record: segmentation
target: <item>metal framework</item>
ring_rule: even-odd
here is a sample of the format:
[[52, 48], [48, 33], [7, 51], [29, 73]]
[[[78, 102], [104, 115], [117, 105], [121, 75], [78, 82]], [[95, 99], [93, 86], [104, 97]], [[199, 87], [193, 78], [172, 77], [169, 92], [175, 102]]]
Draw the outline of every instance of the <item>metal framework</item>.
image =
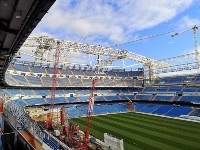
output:
[[171, 72], [175, 72], [187, 70], [199, 69], [200, 65], [199, 67], [200, 61], [199, 63], [200, 58], [200, 54], [195, 52], [186, 54], [184, 55], [177, 56], [161, 60], [161, 61], [166, 63], [169, 64], [169, 67], [162, 67], [164, 68], [159, 67], [155, 68], [155, 74]]
[[[78, 52], [93, 55], [109, 56], [109, 58], [104, 61], [108, 64], [112, 64], [112, 62], [118, 59], [126, 59], [131, 60], [135, 62], [140, 63], [147, 66], [154, 66], [165, 67], [168, 65], [167, 64], [141, 55], [130, 52], [127, 50], [120, 50], [108, 47], [99, 46], [86, 44], [81, 43], [62, 40], [60, 44], [61, 48], [60, 57], [65, 56], [66, 53], [71, 52]], [[40, 37], [34, 36], [29, 36], [22, 46], [22, 48], [25, 47], [36, 47], [36, 50], [34, 54], [36, 58], [40, 58], [40, 60], [53, 62], [51, 61], [53, 60], [48, 60], [48, 55], [47, 51], [50, 51], [56, 47], [56, 44], [58, 40], [47, 36], [38, 36]]]
[[[75, 52], [84, 53], [91, 55], [102, 56], [108, 56], [108, 59], [99, 61], [97, 62], [100, 63], [95, 66], [98, 68], [100, 68], [112, 65], [113, 61], [118, 60], [125, 59], [133, 61], [145, 65], [143, 66], [148, 66], [148, 68], [150, 68], [149, 72], [151, 79], [148, 80], [154, 80], [154, 71], [153, 71], [155, 67], [163, 68], [168, 67], [168, 64], [164, 63], [165, 62], [155, 60], [151, 58], [130, 52], [127, 50], [121, 50], [108, 47], [99, 46], [80, 43], [63, 40], [61, 40], [60, 43], [60, 60], [59, 64], [65, 64], [65, 61], [61, 59], [71, 52]], [[59, 40], [52, 38], [48, 36], [29, 36], [22, 46], [22, 48], [25, 47], [36, 47], [36, 50], [33, 55], [27, 54], [25, 52], [21, 52], [26, 55], [33, 56], [35, 59], [37, 63], [37, 61], [44, 62], [53, 62], [51, 57], [50, 56], [52, 50], [56, 48], [56, 44]]]
[[[130, 52], [127, 50], [120, 50], [108, 47], [109, 46], [100, 46], [85, 44], [77, 42], [74, 42], [63, 40], [61, 42], [60, 64], [70, 64], [70, 62], [62, 61], [63, 57], [69, 56], [67, 55], [72, 52], [77, 52], [89, 54], [91, 56], [98, 56], [97, 65], [93, 65], [97, 70], [103, 68], [112, 66], [112, 63], [116, 60], [123, 60], [127, 59], [143, 65], [144, 70], [146, 75], [145, 77], [148, 81], [152, 82], [155, 78], [155, 74], [167, 72], [172, 72], [185, 70], [192, 69], [199, 69], [199, 53], [197, 43], [197, 35], [196, 33], [200, 25], [196, 25], [191, 28], [178, 32], [170, 31], [163, 33], [148, 36], [134, 40], [115, 44], [112, 46], [116, 46], [120, 45], [139, 41], [164, 35], [173, 33], [172, 37], [182, 34], [186, 32], [193, 31], [194, 39], [194, 49], [195, 53], [192, 53], [180, 56], [170, 58], [162, 60], [156, 60], [137, 54]], [[21, 52], [22, 53], [30, 56], [35, 58], [36, 62], [40, 61], [40, 63], [46, 62], [49, 63], [53, 62], [50, 54], [52, 49], [55, 49], [57, 39], [52, 38], [47, 36], [29, 36], [22, 46], [22, 47], [36, 47], [36, 50], [33, 55], [27, 53]], [[92, 68], [92, 63], [88, 64], [79, 64], [82, 66], [91, 66]], [[107, 56], [106, 59], [104, 58], [101, 56]]]

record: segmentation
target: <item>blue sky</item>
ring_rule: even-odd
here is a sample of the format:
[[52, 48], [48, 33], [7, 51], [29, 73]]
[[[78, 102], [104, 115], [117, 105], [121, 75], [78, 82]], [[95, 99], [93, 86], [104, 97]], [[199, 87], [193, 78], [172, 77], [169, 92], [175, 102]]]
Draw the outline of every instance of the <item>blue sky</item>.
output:
[[[32, 35], [49, 35], [59, 39], [62, 39], [74, 41], [79, 41], [83, 35], [87, 34], [82, 43], [102, 45], [109, 45], [115, 43], [132, 40], [146, 36], [169, 31], [174, 30], [176, 33], [192, 27], [194, 25], [200, 25], [200, 0], [125, 0], [122, 1], [118, 0], [57, 0], [55, 3], [36, 28]], [[187, 32], [171, 38], [170, 34], [133, 43], [113, 47], [119, 49], [126, 49], [132, 52], [159, 60], [165, 58], [184, 54], [193, 51], [194, 47], [193, 40], [193, 35], [192, 31]], [[83, 56], [79, 54], [69, 61], [78, 60]], [[200, 41], [200, 32], [198, 29], [197, 34], [198, 45]], [[87, 58], [84, 57], [85, 60], [82, 59], [81, 63], [87, 63]], [[126, 60], [126, 65], [130, 65], [133, 63]], [[119, 62], [115, 63], [119, 65]]]

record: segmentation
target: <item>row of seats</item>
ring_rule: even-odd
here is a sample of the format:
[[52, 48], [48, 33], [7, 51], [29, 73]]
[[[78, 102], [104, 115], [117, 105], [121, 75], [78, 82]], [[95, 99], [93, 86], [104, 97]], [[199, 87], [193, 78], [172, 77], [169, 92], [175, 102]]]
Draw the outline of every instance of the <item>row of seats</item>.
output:
[[153, 86], [144, 88], [144, 92], [147, 93], [151, 92], [156, 93], [161, 93], [166, 92], [171, 93], [171, 92], [175, 93], [179, 93], [182, 94], [180, 93], [191, 92], [200, 92], [200, 88], [192, 87], [188, 87], [180, 85], [178, 86], [173, 85], [175, 86]]
[[[48, 104], [51, 102], [51, 98], [19, 98], [14, 100], [12, 100], [24, 107], [25, 106], [35, 105]], [[76, 97], [56, 97], [55, 101], [54, 99], [54, 104], [63, 103], [70, 103], [81, 102], [85, 102], [89, 101], [89, 96], [78, 96]], [[120, 100], [120, 97], [114, 96], [95, 96], [95, 101], [105, 101]]]
[[[74, 75], [91, 76], [104, 76], [121, 77], [128, 77], [139, 76], [143, 76], [143, 71], [124, 71], [120, 72], [114, 71], [106, 71], [103, 73], [99, 73], [93, 70], [82, 70], [70, 68], [62, 69], [64, 68], [59, 68], [58, 70], [59, 74], [70, 75]], [[54, 72], [53, 68], [48, 67], [32, 66], [25, 65], [19, 64], [10, 64], [10, 67], [9, 65], [8, 70], [20, 71], [25, 72], [36, 73], [53, 74], [54, 74]]]
[[156, 80], [155, 84], [166, 84], [177, 83], [175, 84], [180, 83], [191, 83], [200, 82], [200, 76], [199, 74], [197, 75], [187, 75], [181, 76], [167, 77], [161, 78]]
[[[52, 85], [52, 78], [50, 77], [44, 77], [32, 76], [28, 76], [16, 75], [6, 74], [5, 79], [5, 80], [9, 85], [14, 86], [25, 86], [44, 87], [51, 87]], [[98, 79], [98, 81], [96, 84], [97, 87], [128, 87], [141, 86], [141, 81], [137, 81], [136, 83], [133, 79]], [[57, 86], [62, 87], [77, 87], [75, 86], [82, 87], [91, 87], [92, 83], [92, 79], [82, 79], [73, 77], [69, 78], [63, 77], [58, 77], [57, 80]]]
[[[31, 89], [33, 90], [27, 89], [7, 89], [3, 88], [1, 89], [0, 87], [0, 93], [1, 93], [7, 96], [12, 96], [21, 94], [22, 95], [39, 95], [43, 96], [52, 94], [51, 93], [51, 90], [45, 90]], [[117, 89], [115, 90], [95, 90], [94, 93], [96, 94], [98, 93], [102, 95], [111, 95], [126, 94], [130, 94], [133, 92], [127, 89]], [[89, 94], [92, 92], [89, 90], [61, 90], [57, 89], [56, 91], [56, 95], [64, 95], [68, 94], [83, 95]]]
[[[149, 113], [159, 115], [163, 115], [173, 117], [178, 117], [181, 115], [186, 115], [190, 114], [191, 116], [190, 112], [193, 112], [198, 109], [193, 110], [191, 107], [182, 107], [184, 106], [179, 107], [171, 105], [161, 105], [155, 104], [137, 103], [137, 104], [132, 106], [132, 110], [128, 110], [126, 106], [127, 106], [126, 103], [117, 103], [111, 102], [113, 103], [103, 104], [95, 104], [93, 108], [93, 114], [103, 114], [112, 113], [127, 112], [134, 111], [138, 112]], [[72, 105], [66, 105], [66, 110], [70, 117], [72, 118], [76, 117], [85, 116], [87, 113], [88, 109], [88, 105], [84, 104], [78, 104], [80, 105], [74, 104]]]
[[143, 94], [136, 94], [135, 98], [133, 99], [142, 100], [149, 100], [153, 101], [151, 100], [158, 101], [176, 101], [187, 102], [200, 103], [200, 95], [192, 96], [187, 95], [181, 96], [177, 96], [161, 95], [155, 95], [147, 94], [149, 95]]
[[[185, 115], [191, 112], [191, 108], [187, 107], [188, 108], [182, 107], [175, 107], [171, 105], [164, 105], [146, 104], [141, 104], [137, 103], [135, 109], [140, 112], [151, 113], [153, 114], [164, 115], [175, 117], [182, 115]], [[29, 105], [36, 105], [49, 103], [51, 102], [51, 98], [30, 98], [28, 99], [20, 99], [14, 100], [15, 102], [19, 104], [23, 107]], [[119, 109], [122, 107], [116, 107], [116, 108], [110, 105], [105, 105], [102, 110], [101, 105], [98, 105], [94, 107], [94, 112], [96, 112], [96, 114], [103, 113], [108, 113], [117, 112], [116, 110], [122, 111], [124, 109]], [[78, 99], [74, 97], [65, 98], [63, 97], [57, 97], [54, 102], [55, 104], [58, 103], [66, 103], [67, 101], [72, 103], [74, 102], [78, 102]], [[70, 115], [70, 112], [74, 118], [75, 115], [76, 117], [82, 115], [80, 114], [84, 114], [80, 112], [87, 112], [87, 108], [81, 106], [80, 108], [79, 106], [80, 113], [76, 113], [75, 109], [73, 106], [71, 109], [71, 107], [67, 109]], [[105, 96], [106, 100], [111, 100], [109, 101], [115, 100], [119, 100], [120, 97], [115, 96]], [[83, 97], [79, 97], [79, 100], [83, 102], [88, 101], [89, 97], [87, 96], [81, 96]], [[100, 96], [99, 95], [97, 100], [96, 98], [96, 101], [100, 101], [105, 100], [102, 96], [100, 100]]]
[[52, 148], [52, 150], [57, 150], [58, 149], [57, 142], [56, 142], [50, 138], [45, 135], [43, 139], [43, 142], [48, 145], [48, 146]]
[[[159, 89], [162, 89], [162, 91], [157, 89], [157, 87], [148, 87], [144, 88], [144, 93], [153, 93], [157, 94], [162, 93], [167, 93], [165, 94], [173, 92], [174, 93], [180, 93], [178, 94], [184, 93], [191, 92], [189, 93], [194, 92], [200, 92], [200, 88], [188, 87], [187, 87], [183, 89], [183, 87], [182, 86], [178, 87], [163, 87]], [[135, 89], [121, 90], [106, 90], [105, 89], [105, 93], [123, 93], [123, 94], [138, 93], [138, 94], [142, 93], [142, 88], [133, 88]], [[17, 89], [7, 89], [8, 92], [13, 94], [10, 95], [21, 94], [25, 93], [26, 95], [30, 95], [34, 94], [29, 90], [27, 89], [25, 90], [20, 90], [23, 92], [21, 92]], [[38, 95], [47, 95], [48, 91], [46, 90], [32, 90]], [[75, 91], [79, 93], [83, 92], [88, 93], [87, 90], [78, 90], [80, 91]], [[65, 92], [72, 93], [70, 92], [72, 91], [67, 91]], [[167, 89], [171, 88], [169, 89], [172, 89], [167, 91]], [[182, 90], [182, 92], [178, 92], [181, 90]], [[75, 92], [71, 92], [73, 93], [75, 93]], [[49, 85], [51, 85], [50, 83]], [[104, 90], [100, 90], [102, 91]], [[101, 92], [103, 93], [104, 93], [104, 92]]]
[[[93, 110], [93, 114], [100, 114], [111, 113], [124, 112], [128, 112], [128, 110], [126, 108], [126, 104], [124, 103], [111, 103], [109, 104], [100, 104], [94, 105]], [[89, 105], [80, 105], [78, 106], [75, 105], [66, 107], [67, 114], [68, 113], [71, 118], [82, 116], [85, 116], [87, 114], [88, 106]]]
[[[144, 94], [138, 93], [134, 95], [133, 93], [133, 89], [131, 90], [96, 90], [95, 89], [94, 94], [99, 94], [94, 97], [98, 101], [103, 101], [122, 100], [127, 100], [131, 99], [138, 100], [142, 100], [161, 101], [176, 101], [187, 102], [200, 103], [200, 95], [194, 95], [186, 94], [180, 95], [158, 94], [160, 93], [155, 94], [147, 93], [149, 94]], [[61, 100], [58, 100], [58, 103], [71, 102], [83, 102], [88, 101], [91, 91], [89, 90], [57, 90], [56, 93], [57, 97], [66, 97]], [[7, 96], [25, 95], [30, 96], [50, 96], [51, 94], [51, 90], [41, 90], [15, 89], [0, 89], [0, 93]], [[48, 102], [48, 98], [46, 98], [47, 103]]]
[[136, 110], [140, 112], [149, 113], [160, 115], [164, 115], [174, 117], [179, 117], [181, 115], [188, 115], [192, 110], [192, 108], [190, 107], [182, 107], [184, 106], [179, 107], [171, 105], [164, 105], [148, 104], [137, 104], [136, 106]]

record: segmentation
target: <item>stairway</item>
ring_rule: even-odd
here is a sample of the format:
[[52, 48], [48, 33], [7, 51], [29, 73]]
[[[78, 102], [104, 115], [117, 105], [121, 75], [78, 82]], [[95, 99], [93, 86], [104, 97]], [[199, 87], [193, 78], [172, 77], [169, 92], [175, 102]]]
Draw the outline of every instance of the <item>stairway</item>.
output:
[[181, 97], [177, 100], [180, 101], [181, 101], [182, 96], [179, 96]]
[[144, 90], [147, 88], [145, 86], [142, 90], [143, 95], [144, 94]]
[[70, 84], [71, 87], [72, 85], [72, 84], [69, 78], [67, 78], [67, 79]]
[[176, 96], [174, 95], [170, 100], [170, 102], [174, 102], [173, 101]]
[[34, 90], [31, 90], [32, 93], [36, 96], [37, 95]]
[[31, 84], [25, 75], [24, 77], [25, 79], [28, 84], [31, 85]]
[[108, 101], [107, 100], [103, 94], [102, 95], [103, 99], [104, 97], [104, 101]]
[[82, 86], [85, 86], [82, 80], [80, 79]]
[[24, 91], [20, 89], [20, 91], [22, 95], [27, 95], [23, 92]]
[[42, 86], [44, 86], [44, 82], [41, 76], [40, 79]]
[[183, 91], [186, 87], [187, 86], [183, 86], [183, 87], [179, 93], [182, 93]]
[[169, 87], [166, 91], [166, 93], [170, 90], [171, 86], [169, 86]]

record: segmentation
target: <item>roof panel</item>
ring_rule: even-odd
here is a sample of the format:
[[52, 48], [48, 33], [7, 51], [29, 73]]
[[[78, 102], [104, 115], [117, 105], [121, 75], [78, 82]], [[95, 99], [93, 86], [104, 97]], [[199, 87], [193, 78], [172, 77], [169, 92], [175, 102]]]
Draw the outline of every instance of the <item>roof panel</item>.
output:
[[[3, 54], [8, 54], [13, 57], [13, 54], [17, 52], [17, 51], [26, 39], [31, 32], [41, 19], [43, 16], [53, 4], [56, 0], [8, 0], [4, 1], [0, 1], [0, 53]], [[10, 58], [3, 61], [4, 59], [3, 57], [0, 63], [1, 67], [3, 64], [3, 68], [4, 69], [0, 68], [0, 77], [1, 79], [4, 75], [9, 62], [7, 61], [12, 59]], [[16, 19], [16, 14], [19, 14], [20, 10], [21, 12], [21, 18]], [[4, 84], [2, 83], [0, 79], [0, 84]]]
[[0, 0], [0, 18], [3, 19], [9, 20], [13, 11], [15, 4], [16, 1], [14, 0], [7, 0], [7, 4], [6, 2], [2, 0], [1, 2]]

